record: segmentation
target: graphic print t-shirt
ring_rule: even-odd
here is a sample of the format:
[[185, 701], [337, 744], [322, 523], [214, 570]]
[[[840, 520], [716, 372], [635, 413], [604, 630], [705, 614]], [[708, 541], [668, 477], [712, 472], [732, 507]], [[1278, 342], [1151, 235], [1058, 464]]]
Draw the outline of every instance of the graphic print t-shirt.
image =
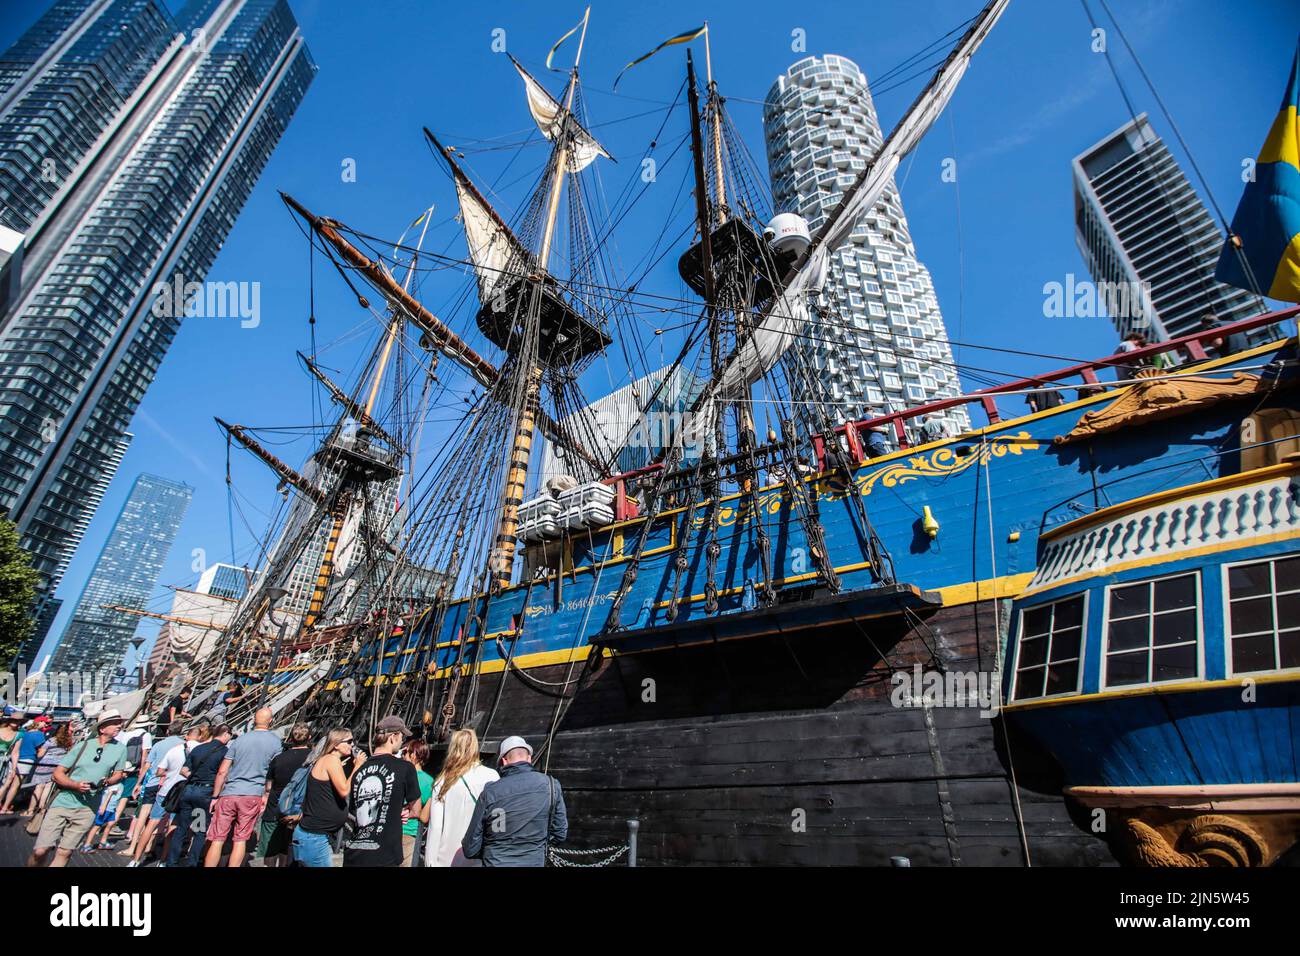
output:
[[395, 867], [402, 864], [402, 809], [420, 798], [420, 788], [415, 766], [391, 753], [371, 757], [352, 778], [349, 808], [356, 821], [354, 835], [345, 847], [344, 866]]

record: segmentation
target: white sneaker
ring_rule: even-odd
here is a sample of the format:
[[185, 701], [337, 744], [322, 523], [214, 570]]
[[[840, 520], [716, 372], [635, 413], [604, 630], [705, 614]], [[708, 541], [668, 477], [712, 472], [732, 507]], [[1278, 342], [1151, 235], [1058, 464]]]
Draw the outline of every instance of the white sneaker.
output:
[[132, 859], [127, 865], [128, 868], [135, 868], [140, 866], [140, 860]]

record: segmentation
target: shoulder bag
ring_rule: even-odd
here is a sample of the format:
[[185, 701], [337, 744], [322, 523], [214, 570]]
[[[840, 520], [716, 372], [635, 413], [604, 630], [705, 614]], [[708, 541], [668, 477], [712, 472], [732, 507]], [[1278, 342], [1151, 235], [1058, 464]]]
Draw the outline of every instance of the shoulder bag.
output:
[[[48, 808], [59, 788], [51, 777], [51, 785], [41, 806], [35, 812], [25, 828], [27, 835], [38, 836]], [[75, 772], [89, 742], [89, 737], [81, 745], [74, 760], [70, 773]], [[35, 764], [33, 768], [34, 774]]]

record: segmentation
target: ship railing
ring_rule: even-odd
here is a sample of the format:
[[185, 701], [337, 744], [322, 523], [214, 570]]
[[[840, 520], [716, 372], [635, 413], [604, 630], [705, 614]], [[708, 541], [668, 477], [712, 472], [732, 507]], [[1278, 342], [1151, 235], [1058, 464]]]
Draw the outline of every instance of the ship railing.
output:
[[[1216, 471], [1211, 462], [1252, 449], [1268, 447], [1295, 441], [1295, 436], [1290, 434], [1264, 441], [1242, 445], [1229, 449], [1213, 451], [1203, 455], [1181, 459], [1139, 472], [1124, 475], [1103, 483], [1055, 504], [1046, 510], [1040, 523], [1040, 535], [1046, 530], [1052, 517], [1063, 511], [1071, 512], [1066, 520], [1074, 520], [1132, 499], [1136, 495], [1125, 495], [1115, 498], [1112, 493], [1117, 485], [1134, 482], [1158, 473], [1180, 469], [1193, 470], [1196, 465], [1204, 472], [1204, 477], [1179, 482], [1183, 484], [1191, 484], [1200, 480], [1212, 480], [1225, 476], [1222, 469]], [[1085, 503], [1084, 499], [1093, 499]]]
[[1157, 342], [1126, 352], [1118, 352], [1100, 359], [1079, 363], [1039, 375], [1032, 376], [947, 399], [942, 399], [911, 408], [846, 424], [838, 429], [852, 449], [858, 433], [876, 427], [891, 429], [900, 449], [911, 446], [905, 423], [927, 415], [966, 405], [979, 404], [989, 426], [1004, 421], [997, 403], [998, 396], [1021, 395], [1034, 391], [1050, 391], [1062, 385], [1089, 392], [1104, 387], [1098, 374], [1112, 369], [1119, 372], [1149, 363], [1158, 355], [1176, 353], [1185, 355], [1191, 364], [1198, 364], [1211, 358], [1207, 351], [1207, 344], [1216, 339], [1227, 340], [1229, 336], [1259, 329], [1293, 319], [1300, 313], [1300, 306], [1293, 306], [1236, 322], [1201, 330], [1161, 342]]
[[[892, 433], [900, 450], [912, 446], [906, 424], [931, 414], [969, 405], [979, 405], [989, 427], [1004, 420], [998, 405], [998, 398], [1022, 397], [1033, 392], [1047, 392], [1063, 387], [1078, 390], [1081, 395], [1105, 389], [1099, 374], [1114, 370], [1121, 378], [1126, 370], [1150, 363], [1159, 354], [1178, 354], [1186, 357], [1189, 366], [1210, 360], [1207, 345], [1217, 339], [1225, 341], [1231, 336], [1274, 325], [1296, 318], [1300, 311], [1297, 305], [1236, 322], [1198, 331], [1138, 348], [975, 391], [878, 416], [846, 423], [835, 430], [844, 448], [860, 463], [870, 457], [865, 447], [865, 434], [874, 428], [884, 427]], [[606, 479], [616, 490], [615, 521], [630, 520], [638, 516], [637, 502], [628, 489], [633, 482], [644, 479], [662, 470], [664, 464], [656, 463]], [[824, 439], [819, 435], [812, 437], [817, 472], [827, 469]], [[725, 468], [731, 458], [718, 463]]]

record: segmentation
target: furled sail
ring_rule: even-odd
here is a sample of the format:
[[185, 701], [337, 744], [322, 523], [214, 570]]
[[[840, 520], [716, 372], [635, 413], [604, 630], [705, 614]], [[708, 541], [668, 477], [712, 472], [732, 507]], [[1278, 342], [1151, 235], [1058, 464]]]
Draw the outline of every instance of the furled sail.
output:
[[515, 252], [515, 245], [508, 231], [472, 188], [457, 175], [455, 184], [470, 257], [477, 277], [481, 301], [486, 302], [496, 284], [505, 273]]
[[[565, 110], [557, 100], [512, 57], [511, 60], [524, 82], [529, 110], [543, 135], [550, 141], [554, 141], [564, 128]], [[572, 125], [573, 135], [570, 163], [571, 171], [578, 172], [587, 167], [599, 156], [612, 159], [610, 155], [591, 134], [577, 123], [576, 118], [570, 116], [569, 121]]]
[[425, 135], [451, 171], [457, 193], [462, 223], [466, 236], [470, 258], [476, 273], [481, 301], [486, 303], [497, 283], [506, 275], [516, 275], [527, 269], [530, 258], [528, 251], [470, 180], [467, 174], [453, 159], [452, 151], [439, 142], [432, 132], [425, 127]]
[[860, 219], [874, 207], [902, 160], [918, 143], [946, 106], [968, 67], [971, 58], [1004, 11], [1010, 0], [992, 0], [884, 143], [879, 153], [853, 184], [823, 226], [798, 272], [756, 325], [755, 330], [724, 362], [713, 388], [699, 399], [697, 410], [717, 396], [734, 394], [763, 376], [798, 337], [808, 318], [807, 295], [818, 292], [827, 275], [830, 255], [847, 240]]

